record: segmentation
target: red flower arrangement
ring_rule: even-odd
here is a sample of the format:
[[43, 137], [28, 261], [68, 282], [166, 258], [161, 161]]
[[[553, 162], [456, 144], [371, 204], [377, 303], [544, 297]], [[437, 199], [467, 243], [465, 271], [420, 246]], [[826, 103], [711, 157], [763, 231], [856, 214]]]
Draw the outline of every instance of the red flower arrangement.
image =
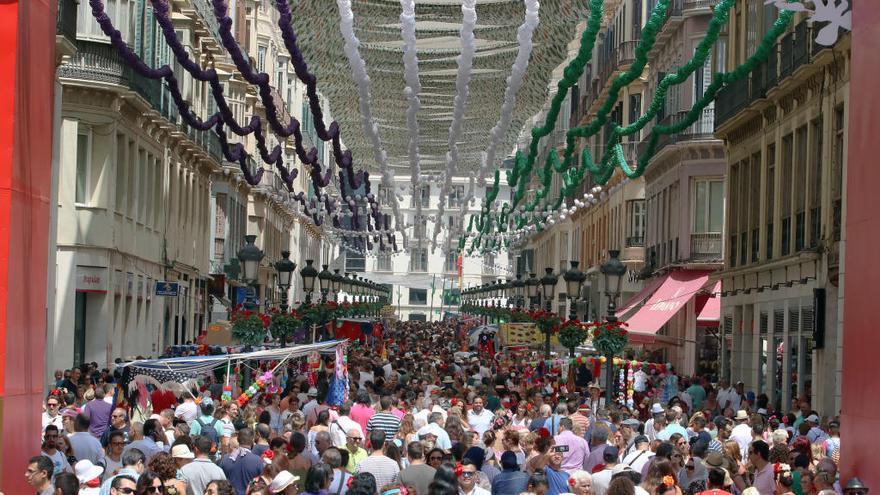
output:
[[554, 313], [541, 310], [539, 311], [532, 311], [528, 313], [531, 319], [543, 333], [549, 332], [556, 333], [559, 329], [561, 322], [561, 318]]
[[245, 309], [241, 306], [236, 306], [232, 312], [230, 320], [232, 324], [232, 336], [238, 340], [242, 345], [257, 345], [263, 343], [267, 334], [266, 330], [272, 321], [269, 315]]
[[590, 330], [589, 330], [593, 338], [593, 347], [601, 354], [607, 356], [612, 356], [621, 353], [628, 343], [628, 333], [624, 327], [629, 325], [623, 322], [607, 322], [594, 321]]

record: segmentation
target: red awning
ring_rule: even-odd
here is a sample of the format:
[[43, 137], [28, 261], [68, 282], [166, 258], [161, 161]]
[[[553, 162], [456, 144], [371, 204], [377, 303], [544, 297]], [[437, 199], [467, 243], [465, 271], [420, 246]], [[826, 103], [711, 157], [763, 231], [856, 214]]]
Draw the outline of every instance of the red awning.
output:
[[630, 316], [635, 313], [635, 310], [639, 309], [644, 302], [661, 286], [666, 279], [666, 275], [652, 278], [644, 283], [643, 288], [635, 295], [628, 299], [624, 305], [617, 312], [618, 318], [625, 321]]
[[701, 326], [713, 326], [718, 324], [720, 320], [720, 314], [721, 298], [720, 294], [721, 290], [721, 282], [719, 281], [714, 284], [711, 294], [706, 298], [702, 308], [698, 309], [697, 324]]
[[701, 271], [674, 271], [667, 274], [662, 284], [652, 295], [642, 308], [637, 311], [634, 315], [626, 320], [630, 334], [630, 340], [634, 342], [653, 342], [655, 335], [669, 319], [685, 306], [690, 299], [696, 296], [698, 292], [708, 280], [709, 272]]

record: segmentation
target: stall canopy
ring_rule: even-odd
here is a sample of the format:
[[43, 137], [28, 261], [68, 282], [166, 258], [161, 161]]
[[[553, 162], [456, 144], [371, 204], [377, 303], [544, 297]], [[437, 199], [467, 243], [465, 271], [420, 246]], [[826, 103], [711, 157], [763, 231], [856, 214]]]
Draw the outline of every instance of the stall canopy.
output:
[[227, 364], [242, 361], [258, 361], [292, 359], [306, 356], [314, 352], [329, 354], [345, 341], [333, 340], [314, 344], [298, 345], [257, 351], [226, 354], [138, 360], [120, 364], [123, 369], [122, 385], [123, 391], [136, 389], [137, 383], [152, 384], [163, 389], [186, 390], [189, 382]]
[[644, 305], [630, 317], [625, 320], [628, 325], [627, 329], [630, 333], [630, 341], [635, 342], [653, 342], [656, 334], [670, 318], [686, 305], [690, 299], [694, 298], [707, 281], [709, 276], [709, 272], [701, 271], [675, 270], [662, 277], [662, 282]]
[[702, 296], [698, 299], [697, 315], [697, 324], [700, 326], [717, 326], [720, 320], [720, 311], [721, 299], [720, 295], [721, 289], [721, 282], [719, 281], [714, 284], [710, 295]]
[[624, 305], [617, 312], [617, 314], [620, 319], [625, 321], [634, 314], [637, 309], [641, 308], [645, 302], [662, 284], [665, 280], [665, 277], [656, 277], [645, 282], [643, 288], [635, 295], [628, 299]]

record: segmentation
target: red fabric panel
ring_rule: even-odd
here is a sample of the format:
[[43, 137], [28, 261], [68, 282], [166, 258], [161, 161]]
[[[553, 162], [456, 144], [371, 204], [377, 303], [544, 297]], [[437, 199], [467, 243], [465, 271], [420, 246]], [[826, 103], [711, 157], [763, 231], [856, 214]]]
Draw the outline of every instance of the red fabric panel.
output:
[[880, 46], [880, 1], [859, 1], [852, 16], [853, 31], [849, 102], [846, 106], [848, 139], [845, 205], [845, 272], [840, 275], [841, 288], [845, 288], [842, 376], [841, 469], [843, 484], [853, 476], [857, 476], [874, 492], [880, 489], [880, 464], [872, 453], [876, 451], [876, 436], [880, 428], [880, 394], [872, 393], [877, 390], [877, 351], [880, 347], [880, 334], [877, 330], [877, 304], [873, 294], [880, 276], [880, 264], [877, 257], [877, 247], [880, 243], [880, 216], [877, 209], [877, 192], [880, 187], [880, 170], [877, 166], [877, 132], [880, 127], [880, 99], [877, 95], [877, 83], [880, 79], [880, 67], [876, 58], [876, 47]]
[[0, 64], [7, 72], [0, 80], [0, 108], [4, 112], [0, 121], [0, 402], [0, 452], [0, 486], [5, 493], [29, 493], [23, 474], [29, 457], [39, 451], [40, 405], [44, 389], [44, 360], [46, 327], [47, 263], [52, 160], [53, 98], [55, 66], [55, 25], [57, 4], [55, 0], [0, 0]]

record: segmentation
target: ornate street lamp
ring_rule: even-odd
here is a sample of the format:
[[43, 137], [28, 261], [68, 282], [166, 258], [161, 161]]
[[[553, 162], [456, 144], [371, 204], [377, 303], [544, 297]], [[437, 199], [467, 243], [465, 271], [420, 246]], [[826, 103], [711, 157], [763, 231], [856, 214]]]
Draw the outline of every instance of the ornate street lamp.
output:
[[332, 281], [332, 273], [328, 269], [328, 265], [324, 264], [321, 271], [318, 275], [320, 290], [322, 296], [321, 300], [322, 304], [327, 302], [327, 295], [330, 289]]
[[523, 296], [525, 287], [525, 283], [522, 279], [522, 275], [523, 274], [519, 273], [516, 275], [516, 279], [513, 283], [516, 309], [518, 310], [522, 309], [523, 305]]
[[243, 268], [243, 278], [248, 287], [244, 304], [245, 308], [249, 310], [253, 310], [257, 308], [256, 302], [254, 301], [255, 291], [254, 285], [258, 278], [259, 263], [265, 256], [264, 252], [254, 245], [257, 235], [246, 235], [245, 240], [246, 244], [238, 251], [237, 256], [238, 260]]
[[529, 298], [529, 306], [531, 310], [534, 310], [538, 304], [539, 290], [541, 283], [539, 279], [537, 278], [535, 273], [531, 273], [528, 280], [525, 282], [526, 286], [527, 294]]
[[[620, 287], [622, 279], [626, 272], [626, 267], [618, 260], [619, 250], [609, 250], [609, 259], [601, 266], [600, 271], [604, 275], [605, 285], [605, 292], [608, 298], [608, 303], [606, 320], [611, 323], [617, 322], [616, 311], [616, 300], [620, 293]], [[610, 407], [614, 391], [613, 368], [613, 360], [614, 354], [606, 355], [606, 407]]]
[[335, 301], [339, 302], [339, 296], [340, 288], [342, 284], [342, 277], [340, 274], [340, 269], [335, 269], [332, 278], [332, 289], [334, 296]]
[[281, 301], [280, 308], [282, 313], [286, 313], [288, 310], [288, 291], [291, 285], [293, 273], [296, 268], [296, 264], [289, 259], [290, 251], [281, 251], [282, 259], [276, 262], [274, 266], [277, 272], [278, 280], [278, 284], [281, 289]]
[[577, 318], [576, 306], [576, 302], [580, 294], [583, 284], [586, 279], [586, 275], [578, 269], [579, 263], [578, 261], [570, 261], [571, 268], [563, 274], [563, 278], [566, 284], [566, 292], [569, 298], [570, 304], [569, 319], [573, 320]]
[[305, 305], [311, 305], [312, 292], [314, 291], [315, 281], [318, 275], [317, 269], [313, 266], [314, 260], [306, 260], [306, 266], [300, 270], [300, 274], [303, 280], [303, 290], [305, 293]]
[[[548, 313], [551, 312], [554, 295], [555, 291], [555, 287], [558, 281], [558, 276], [553, 273], [553, 269], [549, 267], [545, 269], [545, 276], [541, 278], [540, 282], [543, 289], [543, 294], [545, 301], [545, 309]], [[551, 336], [551, 332], [549, 329], [543, 333], [545, 333], [545, 359], [549, 359], [550, 355]]]

